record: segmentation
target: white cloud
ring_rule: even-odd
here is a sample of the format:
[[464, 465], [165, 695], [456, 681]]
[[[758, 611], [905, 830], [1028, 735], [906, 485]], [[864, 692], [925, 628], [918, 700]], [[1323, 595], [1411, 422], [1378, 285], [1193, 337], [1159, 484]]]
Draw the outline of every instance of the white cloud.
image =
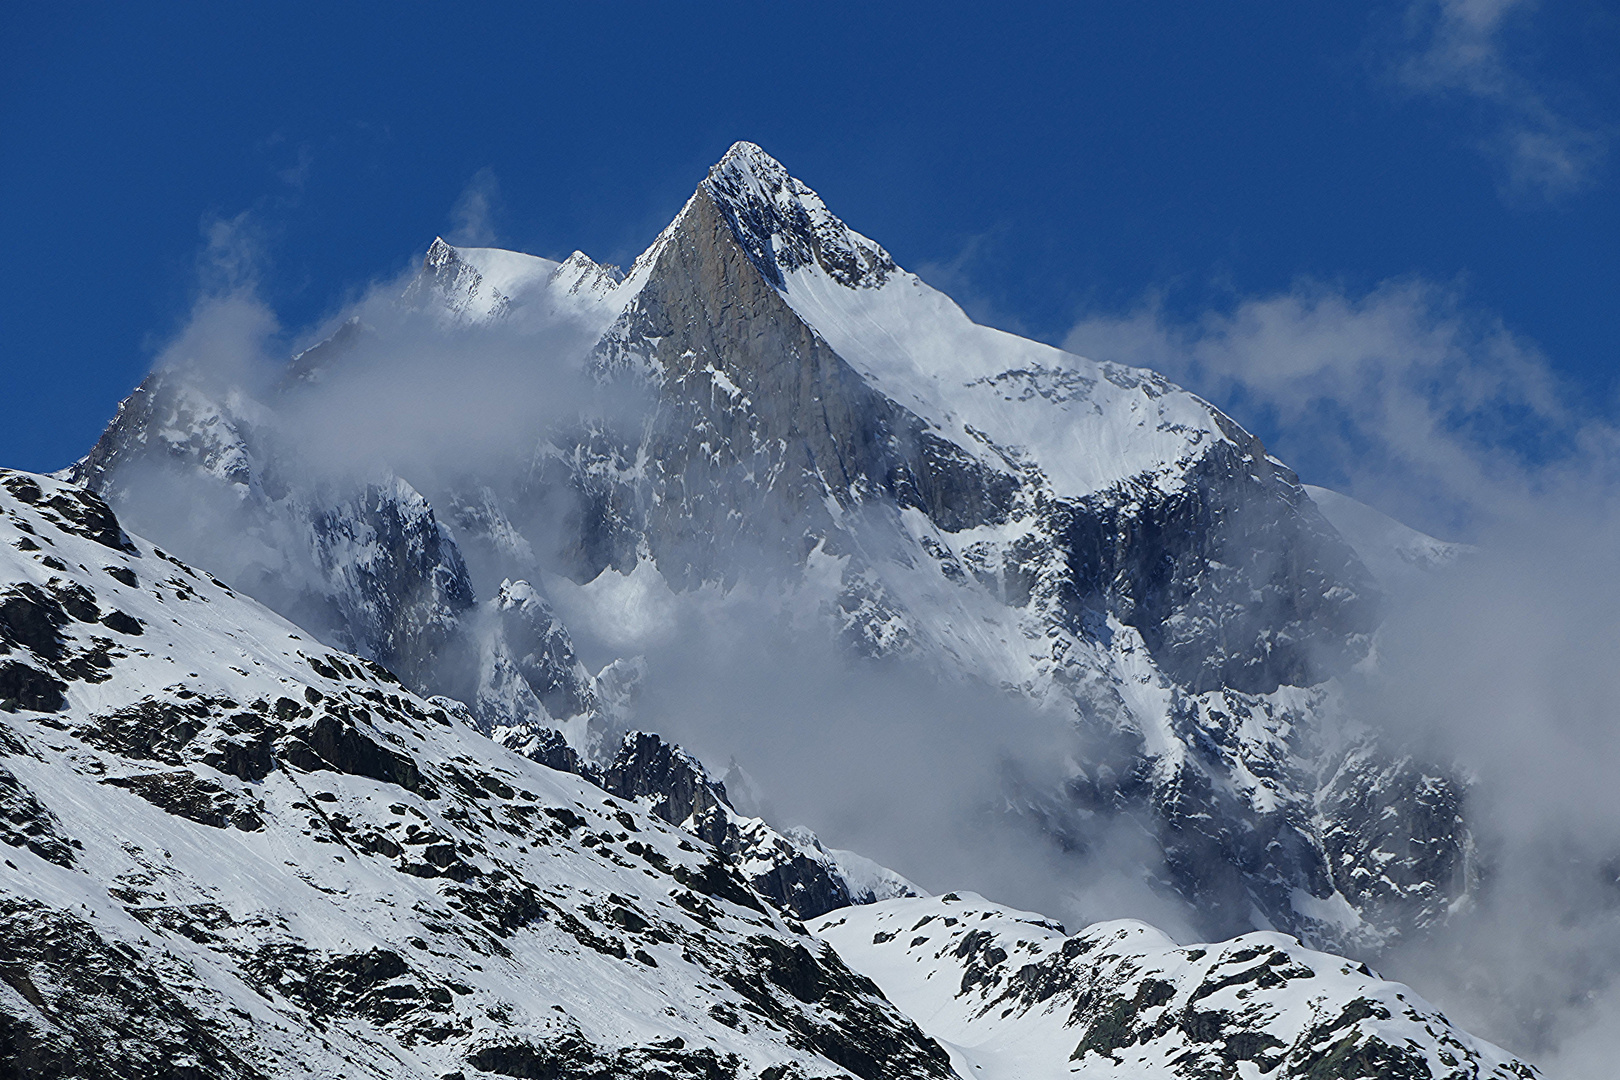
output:
[[295, 191], [302, 191], [306, 185], [314, 165], [314, 154], [308, 142], [298, 144], [296, 151], [296, 160], [294, 164], [280, 170], [276, 174], [279, 179]]
[[486, 166], [473, 175], [451, 209], [452, 228], [447, 238], [451, 243], [464, 246], [492, 246], [496, 239], [493, 218], [499, 197], [499, 183], [492, 169]]
[[260, 217], [250, 210], [245, 210], [230, 218], [208, 217], [201, 223], [205, 242], [198, 259], [199, 280], [207, 297], [214, 298], [233, 293], [250, 292], [256, 289], [261, 271], [267, 260], [266, 229]]
[[1440, 576], [1402, 586], [1379, 634], [1377, 672], [1353, 688], [1357, 713], [1385, 730], [1392, 744], [1472, 778], [1466, 809], [1484, 869], [1482, 889], [1443, 927], [1375, 960], [1385, 974], [1408, 981], [1469, 1029], [1547, 1064], [1550, 1076], [1605, 1077], [1620, 1043], [1620, 805], [1614, 778], [1620, 775], [1620, 667], [1620, 441], [1614, 419], [1585, 406], [1537, 348], [1447, 288], [1409, 279], [1356, 296], [1315, 283], [1237, 304], [1231, 310], [1177, 319], [1155, 300], [1128, 314], [1090, 317], [1073, 329], [1066, 346], [1097, 358], [1157, 367], [1218, 404], [1241, 423], [1266, 430], [1273, 452], [1311, 479], [1348, 492], [1432, 532], [1460, 522], [1480, 550]]
[[1070, 331], [1065, 347], [1083, 354], [1158, 369], [1207, 397], [1276, 442], [1272, 449], [1311, 482], [1345, 491], [1423, 529], [1454, 537], [1521, 514], [1528, 503], [1553, 485], [1612, 474], [1617, 463], [1614, 426], [1586, 414], [1535, 345], [1510, 332], [1496, 317], [1465, 305], [1455, 290], [1419, 280], [1392, 281], [1361, 297], [1311, 282], [1285, 293], [1246, 300], [1230, 310], [1177, 321], [1154, 299], [1129, 314], [1089, 316]]
[[1414, 92], [1467, 99], [1486, 107], [1490, 120], [1481, 147], [1504, 164], [1507, 190], [1555, 197], [1589, 185], [1608, 147], [1609, 132], [1580, 122], [1552, 103], [1547, 87], [1509, 59], [1534, 0], [1414, 0], [1407, 14], [1408, 42], [1394, 72], [1399, 82]]

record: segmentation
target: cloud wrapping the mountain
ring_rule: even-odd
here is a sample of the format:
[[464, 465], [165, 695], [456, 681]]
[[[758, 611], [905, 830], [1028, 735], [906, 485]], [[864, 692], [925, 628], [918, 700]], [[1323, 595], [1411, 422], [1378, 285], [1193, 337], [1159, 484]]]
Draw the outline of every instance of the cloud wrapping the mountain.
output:
[[583, 364], [594, 334], [549, 312], [531, 310], [491, 323], [465, 327], [445, 320], [439, 312], [402, 305], [398, 299], [414, 273], [381, 283], [302, 340], [317, 345], [347, 323], [356, 323], [362, 332], [332, 347], [306, 385], [289, 384], [286, 356], [296, 351], [250, 282], [200, 298], [187, 324], [158, 358], [154, 368], [178, 373], [214, 394], [245, 394], [274, 409], [276, 448], [301, 469], [332, 472], [332, 479], [397, 473], [425, 491], [532, 453], [551, 424], [586, 416], [590, 422], [636, 424], [645, 405], [632, 388], [596, 383]]
[[[1275, 453], [1304, 473], [1431, 530], [1476, 541], [1482, 552], [1424, 588], [1392, 597], [1376, 674], [1357, 687], [1361, 713], [1424, 756], [1454, 762], [1476, 781], [1470, 796], [1486, 887], [1432, 943], [1405, 948], [1378, 961], [1510, 1048], [1600, 1061], [1617, 1007], [1610, 974], [1620, 968], [1619, 811], [1611, 791], [1620, 767], [1612, 657], [1620, 655], [1616, 430], [1573, 405], [1539, 351], [1441, 286], [1407, 280], [1358, 296], [1316, 284], [1183, 321], [1156, 307], [1083, 321], [1065, 343], [1077, 352], [1162, 370], [1269, 436]], [[857, 849], [934, 889], [967, 888], [1074, 921], [1133, 915], [1187, 938], [1195, 921], [1150, 887], [1158, 856], [1128, 818], [1087, 837], [1089, 858], [1073, 859], [1008, 816], [1021, 791], [1053, 791], [1069, 761], [1092, 753], [1065, 721], [1021, 700], [905, 665], [855, 660], [793, 622], [781, 596], [739, 589], [663, 596], [654, 633], [570, 623], [591, 667], [636, 648], [649, 671], [629, 721], [679, 740], [715, 765], [734, 757], [759, 781], [778, 824], [811, 824], [833, 845]], [[245, 284], [206, 298], [161, 362], [226, 393], [285, 394], [276, 409], [280, 463], [342, 485], [397, 473], [433, 499], [486, 469], [533, 454], [548, 426], [592, 410], [602, 423], [636, 424], [643, 402], [605, 399], [582, 365], [592, 337], [552, 318], [512, 318], [472, 328], [397, 306], [404, 281], [384, 283], [324, 328], [357, 318], [367, 333], [324, 365], [314, 384], [280, 390], [287, 350], [273, 315]], [[197, 544], [243, 541], [216, 520], [198, 522]], [[143, 504], [197, 515], [181, 493]], [[180, 552], [209, 567], [242, 552]], [[563, 598], [566, 569], [537, 552]]]
[[1467, 538], [1494, 520], [1522, 517], [1530, 505], [1556, 487], [1612, 486], [1620, 474], [1620, 444], [1615, 427], [1578, 405], [1536, 346], [1510, 332], [1495, 316], [1467, 305], [1456, 290], [1419, 279], [1387, 282], [1362, 296], [1314, 282], [1190, 318], [1175, 318], [1155, 299], [1124, 315], [1103, 313], [1083, 319], [1069, 332], [1064, 346], [1077, 353], [1156, 369], [1209, 399], [1267, 439], [1271, 449], [1309, 482], [1333, 488], [1374, 504], [1413, 526], [1451, 538]]
[[[1108, 755], [1076, 730], [1070, 713], [902, 659], [862, 659], [840, 645], [799, 599], [772, 588], [763, 565], [736, 567], [740, 584], [724, 591], [709, 585], [690, 592], [627, 596], [627, 604], [657, 609], [657, 623], [627, 616], [608, 629], [612, 640], [597, 640], [590, 620], [574, 618], [568, 583], [553, 581], [551, 590], [589, 666], [629, 651], [646, 657], [646, 674], [629, 720], [685, 745], [719, 772], [734, 760], [757, 785], [763, 816], [780, 826], [808, 825], [830, 846], [858, 851], [935, 892], [970, 889], [1080, 925], [1105, 918], [1140, 917], [1185, 940], [1196, 939], [1196, 916], [1152, 883], [1164, 874], [1161, 855], [1144, 827], [1132, 819], [1084, 822], [1084, 849], [1066, 849], [1030, 820], [1048, 812], [1052, 829], [1077, 828], [1051, 797], [1081, 759], [1097, 767]], [[639, 623], [644, 632], [627, 637], [624, 630]]]
[[1315, 283], [1181, 320], [1153, 300], [1131, 313], [1092, 315], [1073, 328], [1065, 345], [1087, 355], [1157, 368], [1267, 435], [1271, 450], [1312, 482], [1341, 489], [1410, 523], [1478, 547], [1444, 572], [1399, 583], [1378, 638], [1376, 670], [1351, 687], [1359, 715], [1419, 759], [1451, 763], [1471, 781], [1468, 797], [1483, 887], [1431, 941], [1404, 943], [1375, 962], [1447, 1006], [1471, 1029], [1545, 1061], [1550, 1075], [1599, 1076], [1620, 1046], [1620, 990], [1612, 979], [1620, 964], [1620, 648], [1620, 429], [1599, 405], [1578, 402], [1539, 350], [1445, 287], [1408, 279], [1357, 296]]
[[1361, 712], [1383, 726], [1393, 743], [1431, 760], [1457, 762], [1472, 780], [1468, 798], [1483, 879], [1478, 896], [1430, 940], [1408, 942], [1382, 963], [1384, 970], [1448, 1004], [1459, 1020], [1542, 1057], [1550, 1076], [1602, 1076], [1620, 1048], [1620, 988], [1612, 982], [1620, 963], [1620, 709], [1620, 572], [1620, 504], [1611, 493], [1594, 492], [1590, 501], [1552, 495], [1486, 533], [1479, 551], [1414, 595], [1399, 597], [1380, 636], [1378, 679], [1361, 689]]
[[451, 215], [453, 227], [448, 239], [454, 244], [472, 246], [488, 246], [494, 244], [496, 237], [493, 220], [499, 199], [499, 182], [493, 170], [486, 166], [476, 172], [465, 187], [452, 208]]
[[[613, 598], [569, 603], [582, 589], [549, 544], [548, 529], [571, 508], [550, 506], [515, 524], [534, 545], [541, 576], [590, 671], [622, 656], [644, 656], [647, 674], [624, 721], [680, 742], [717, 769], [735, 759], [758, 781], [773, 825], [809, 825], [831, 846], [859, 851], [934, 890], [971, 889], [1078, 924], [1108, 918], [1141, 917], [1188, 941], [1198, 936], [1195, 917], [1153, 882], [1165, 877], [1161, 859], [1147, 832], [1133, 820], [1086, 823], [1083, 855], [1041, 835], [1012, 791], [1044, 799], [1041, 813], [1068, 813], [1049, 799], [1078, 758], [1097, 764], [1105, 752], [1082, 742], [1070, 718], [994, 688], [946, 678], [904, 661], [869, 661], [851, 655], [805, 614], [832, 597], [794, 598], [769, 585], [779, 567], [739, 552], [731, 589], [672, 593], [649, 564], [626, 577], [610, 569], [589, 589], [615, 589]], [[288, 341], [250, 283], [198, 301], [191, 321], [159, 358], [159, 366], [188, 379], [215, 400], [246, 398], [266, 407], [255, 438], [275, 471], [339, 491], [399, 475], [425, 495], [443, 520], [453, 497], [535, 455], [551, 427], [581, 422], [629, 430], [641, 423], [648, 403], [629, 385], [593, 381], [583, 364], [593, 338], [551, 311], [520, 305], [507, 318], [462, 326], [433, 309], [401, 308], [405, 279], [384, 282], [325, 322], [315, 341], [353, 319], [365, 330], [326, 358], [308, 384], [288, 384]], [[222, 487], [210, 501], [163, 469], [129, 468], [121, 476], [130, 527], [138, 530], [158, 517], [169, 548], [238, 582], [259, 562], [317, 587], [321, 570], [297, 564], [305, 547], [297, 521], [265, 520]], [[489, 598], [505, 573], [466, 552], [480, 600]], [[275, 606], [297, 615], [299, 600], [277, 592]], [[313, 610], [298, 621], [320, 633], [322, 615]]]

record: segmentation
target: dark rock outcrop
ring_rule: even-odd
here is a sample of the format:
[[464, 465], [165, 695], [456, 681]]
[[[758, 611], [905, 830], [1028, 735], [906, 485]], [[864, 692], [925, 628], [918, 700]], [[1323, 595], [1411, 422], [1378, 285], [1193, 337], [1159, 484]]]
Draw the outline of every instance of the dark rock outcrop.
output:
[[702, 765], [677, 746], [666, 743], [657, 735], [643, 732], [628, 733], [612, 761], [602, 773], [601, 784], [608, 791], [627, 800], [646, 800], [649, 810], [665, 821], [685, 827], [712, 845], [724, 849], [729, 807], [723, 784], [710, 778]]
[[41, 858], [60, 866], [71, 867], [74, 863], [74, 850], [79, 844], [63, 833], [60, 821], [10, 770], [0, 764], [0, 841], [10, 846], [26, 848]]
[[[624, 799], [638, 801], [663, 820], [682, 827], [715, 847], [720, 855], [739, 870], [752, 887], [779, 910], [801, 919], [810, 919], [857, 901], [836, 863], [807, 831], [794, 830], [785, 835], [758, 819], [746, 819], [731, 807], [723, 783], [712, 778], [702, 764], [680, 747], [648, 732], [628, 732], [610, 764], [595, 780], [607, 790]], [[876, 897], [860, 898], [865, 903]]]
[[267, 1077], [237, 1034], [200, 1014], [185, 998], [186, 989], [196, 989], [195, 976], [175, 962], [171, 971], [153, 965], [121, 943], [107, 941], [93, 926], [73, 913], [0, 894], [0, 1006], [0, 1072], [36, 1080], [124, 1080], [135, 1075], [153, 1080], [196, 1080], [205, 1076], [226, 1080], [263, 1080]]

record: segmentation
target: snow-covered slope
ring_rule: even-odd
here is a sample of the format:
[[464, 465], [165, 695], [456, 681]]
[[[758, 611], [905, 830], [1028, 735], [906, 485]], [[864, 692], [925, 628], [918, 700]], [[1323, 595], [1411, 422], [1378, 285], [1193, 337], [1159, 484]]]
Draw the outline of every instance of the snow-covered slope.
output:
[[832, 913], [810, 927], [948, 1049], [960, 1075], [985, 1080], [1041, 1080], [1064, 1077], [1376, 1077], [1380, 1080], [1503, 1080], [1533, 1077], [1535, 1071], [1499, 1048], [1458, 1030], [1409, 987], [1380, 979], [1363, 965], [1301, 947], [1295, 939], [1275, 933], [1253, 933], [1222, 943], [1181, 946], [1150, 926], [1129, 919], [1094, 924], [1071, 936], [1049, 918], [996, 905], [972, 893], [893, 901]]
[[1083, 358], [1032, 340], [973, 323], [950, 298], [897, 266], [881, 247], [845, 226], [816, 195], [758, 147], [747, 143], [735, 146], [705, 181], [746, 249], [769, 268], [792, 309], [877, 390], [924, 419], [938, 433], [998, 469], [1036, 466], [1056, 497], [1081, 498], [1127, 479], [1149, 477], [1177, 485], [1202, 447], [1223, 437], [1211, 407], [1152, 372]]
[[[36, 1078], [597, 1077], [607, 1080], [755, 1080], [1098, 1075], [1533, 1078], [1531, 1069], [1455, 1028], [1411, 991], [1274, 933], [1183, 949], [1139, 922], [1104, 923], [1069, 938], [1051, 921], [956, 894], [840, 909], [805, 928], [776, 914], [714, 848], [667, 824], [672, 793], [699, 796], [702, 768], [648, 735], [630, 738], [599, 787], [506, 750], [474, 731], [458, 702], [414, 696], [379, 665], [317, 645], [289, 623], [123, 529], [100, 499], [52, 478], [0, 470], [0, 1073]], [[657, 773], [685, 768], [685, 782], [669, 786]]]
[[1396, 589], [1408, 583], [1413, 576], [1448, 565], [1473, 550], [1469, 545], [1443, 541], [1412, 528], [1355, 499], [1329, 489], [1306, 485], [1304, 489], [1329, 521], [1354, 549], [1361, 560], [1388, 589]]
[[259, 605], [125, 532], [101, 500], [52, 478], [0, 471], [0, 1017], [0, 1074], [101, 1078], [550, 1076], [754, 1078], [795, 1076], [948, 1077], [946, 1055], [824, 946], [775, 914], [710, 847], [593, 785], [500, 748], [456, 718], [455, 704], [414, 696], [378, 665], [327, 649]]
[[622, 277], [614, 267], [601, 266], [577, 250], [562, 262], [497, 248], [455, 247], [436, 237], [427, 254], [420, 274], [405, 292], [406, 303], [438, 307], [447, 323], [476, 323], [506, 317], [516, 309], [535, 304], [560, 314], [594, 324], [599, 332], [617, 311], [611, 299]]

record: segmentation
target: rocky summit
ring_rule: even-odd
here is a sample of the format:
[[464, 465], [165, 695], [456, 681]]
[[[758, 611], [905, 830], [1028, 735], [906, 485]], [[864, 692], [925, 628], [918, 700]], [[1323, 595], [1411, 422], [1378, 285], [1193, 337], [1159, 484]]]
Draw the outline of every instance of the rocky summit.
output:
[[[1466, 555], [1299, 479], [1237, 422], [1154, 372], [1086, 358], [981, 325], [845, 222], [757, 145], [737, 143], [630, 269], [433, 241], [419, 273], [367, 301], [278, 371], [242, 379], [202, 357], [154, 370], [83, 459], [57, 477], [5, 475], [0, 620], [0, 800], [8, 845], [0, 1061], [35, 1076], [990, 1077], [1070, 1076], [1529, 1077], [1534, 1071], [1355, 960], [1438, 926], [1482, 886], [1462, 779], [1386, 747], [1347, 707], [1346, 681], [1373, 665], [1384, 588]], [[932, 899], [908, 877], [776, 820], [738, 761], [721, 774], [660, 732], [661, 683], [647, 644], [680, 620], [723, 621], [747, 607], [867, 672], [897, 671], [1059, 720], [1065, 742], [1039, 777], [1007, 769], [988, 810], [963, 791], [962, 814], [991, 814], [1059, 867], [1085, 859], [1121, 827], [1145, 843], [1144, 872], [1217, 944], [1181, 946], [1141, 923], [1101, 923], [1069, 936], [1053, 922], [958, 893]], [[532, 421], [496, 453], [472, 440], [398, 461], [322, 437], [343, 394], [370, 386], [383, 401], [426, 341], [441, 363], [510, 373], [495, 390]]]

